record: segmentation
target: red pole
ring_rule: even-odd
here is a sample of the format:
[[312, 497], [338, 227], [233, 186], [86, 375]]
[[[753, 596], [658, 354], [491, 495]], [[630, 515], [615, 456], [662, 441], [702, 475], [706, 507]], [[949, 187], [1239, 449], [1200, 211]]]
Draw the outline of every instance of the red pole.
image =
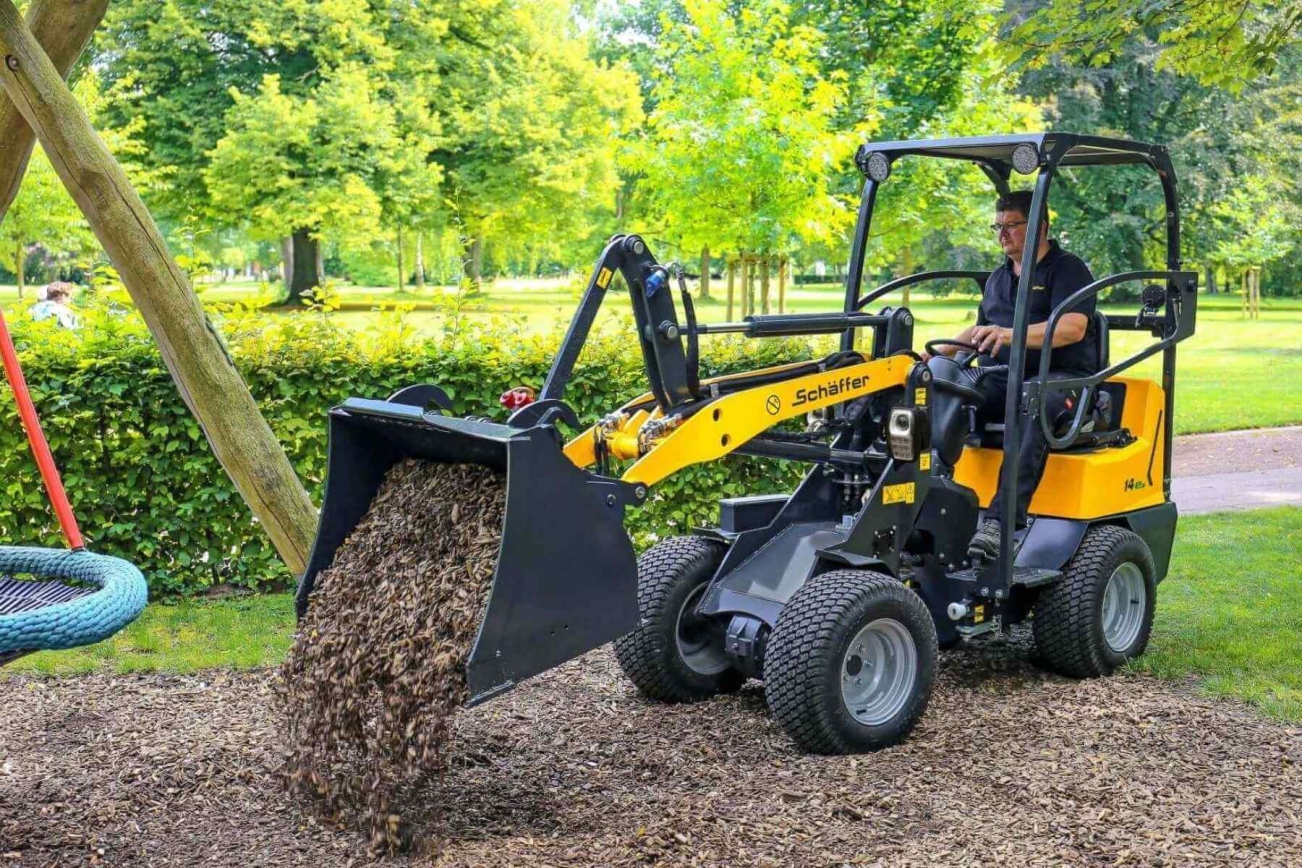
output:
[[0, 313], [0, 352], [8, 381], [14, 394], [20, 416], [49, 497], [70, 548], [78, 551], [84, 548], [84, 543], [61, 481], [60, 476], [45, 438], [34, 406], [31, 400], [13, 343], [2, 313]]

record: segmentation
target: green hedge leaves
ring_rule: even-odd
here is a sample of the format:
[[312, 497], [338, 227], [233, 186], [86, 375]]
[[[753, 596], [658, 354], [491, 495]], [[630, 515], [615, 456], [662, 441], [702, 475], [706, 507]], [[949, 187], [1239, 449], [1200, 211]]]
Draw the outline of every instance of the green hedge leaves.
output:
[[[83, 327], [74, 333], [15, 314], [13, 327], [26, 377], [82, 529], [93, 550], [126, 558], [142, 568], [155, 596], [203, 593], [218, 585], [255, 589], [283, 586], [292, 579], [208, 447], [202, 432], [183, 404], [146, 329], [135, 313], [100, 301], [82, 312]], [[542, 385], [560, 335], [539, 337], [503, 320], [430, 339], [417, 334], [400, 310], [383, 313], [364, 332], [338, 327], [326, 313], [272, 314], [234, 307], [213, 316], [229, 351], [316, 503], [320, 503], [326, 463], [326, 410], [349, 396], [382, 397], [403, 386], [421, 382], [437, 383], [454, 399], [455, 413], [505, 418], [497, 397], [511, 385]], [[716, 520], [719, 497], [791, 490], [803, 468], [783, 462], [731, 457], [715, 464], [690, 467], [655, 487], [650, 503], [629, 513], [627, 525], [637, 544]], [[7, 544], [63, 546], [13, 403], [0, 400], [0, 462], [5, 495], [0, 502], [0, 536]], [[594, 334], [579, 362], [565, 397], [587, 423], [647, 389], [630, 321]], [[811, 357], [811, 348], [802, 342], [708, 338], [703, 349], [703, 375], [738, 371]]]

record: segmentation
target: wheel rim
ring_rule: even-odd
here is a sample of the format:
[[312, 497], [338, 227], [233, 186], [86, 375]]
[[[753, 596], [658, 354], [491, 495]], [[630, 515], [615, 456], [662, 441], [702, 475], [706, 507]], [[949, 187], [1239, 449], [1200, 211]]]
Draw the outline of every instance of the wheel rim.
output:
[[714, 675], [725, 671], [730, 664], [723, 647], [723, 639], [721, 627], [715, 619], [699, 616], [695, 611], [707, 587], [704, 583], [687, 596], [678, 613], [675, 632], [678, 655], [689, 670], [701, 675]]
[[844, 705], [854, 719], [865, 726], [877, 726], [887, 723], [899, 714], [912, 696], [917, 678], [917, 652], [913, 637], [904, 625], [894, 619], [883, 618], [872, 621], [858, 632], [848, 646], [841, 665], [841, 692]]
[[1105, 642], [1114, 653], [1125, 653], [1134, 644], [1142, 628], [1147, 600], [1146, 586], [1142, 572], [1136, 564], [1127, 561], [1116, 568], [1109, 579], [1104, 592], [1102, 617]]

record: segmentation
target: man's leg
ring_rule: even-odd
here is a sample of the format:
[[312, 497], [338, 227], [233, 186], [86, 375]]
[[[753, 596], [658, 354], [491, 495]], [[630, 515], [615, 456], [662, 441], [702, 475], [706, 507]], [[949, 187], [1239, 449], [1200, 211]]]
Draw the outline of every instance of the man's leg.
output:
[[[1008, 366], [998, 366], [987, 371], [979, 386], [985, 397], [978, 409], [978, 425], [1004, 421], [1008, 379]], [[983, 520], [979, 523], [976, 531], [968, 546], [969, 557], [982, 557], [992, 560], [997, 558], [1000, 544], [1000, 525], [997, 518], [998, 512], [999, 490], [997, 481], [995, 496]]]
[[[1048, 457], [1048, 444], [1037, 416], [1019, 418], [1016, 422], [1019, 429], [1019, 442], [1017, 458], [1018, 479], [1015, 510], [1015, 529], [1026, 527], [1030, 502], [1042, 478]], [[998, 489], [986, 513], [987, 517], [969, 545], [969, 555], [983, 557], [990, 560], [998, 557], [1000, 527], [997, 517], [1001, 515], [1003, 490]], [[1066, 393], [1056, 393], [1045, 398], [1049, 420], [1055, 419], [1066, 407]], [[1050, 380], [1072, 378], [1080, 374], [1056, 372], [1049, 375]]]

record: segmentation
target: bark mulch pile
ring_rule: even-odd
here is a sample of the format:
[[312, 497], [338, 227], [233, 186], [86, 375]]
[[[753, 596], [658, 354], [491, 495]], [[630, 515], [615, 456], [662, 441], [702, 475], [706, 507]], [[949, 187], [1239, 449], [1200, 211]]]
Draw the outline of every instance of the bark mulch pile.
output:
[[762, 690], [754, 682], [735, 695], [685, 707], [645, 702], [625, 683], [607, 647], [546, 674], [491, 702], [455, 715], [448, 768], [416, 788], [404, 817], [424, 844], [405, 856], [370, 859], [364, 835], [326, 823], [318, 811], [286, 796], [282, 775], [284, 732], [273, 707], [273, 674], [99, 677], [0, 681], [0, 866], [336, 866], [389, 865], [491, 866], [1192, 865], [1299, 865], [1302, 843], [1302, 730], [1268, 720], [1241, 704], [1208, 699], [1171, 684], [1133, 675], [1077, 682], [1046, 675], [1032, 666], [1022, 637], [944, 653], [935, 695], [917, 730], [904, 745], [859, 757], [801, 757], [765, 712]]
[[363, 518], [315, 582], [310, 607], [281, 674], [279, 696], [290, 752], [287, 768], [292, 791], [319, 796], [335, 820], [367, 828], [373, 850], [397, 850], [405, 843], [401, 809], [411, 786], [442, 769], [451, 716], [468, 696], [464, 668], [473, 646], [496, 567], [505, 503], [504, 476], [492, 469], [406, 460], [391, 467]]

